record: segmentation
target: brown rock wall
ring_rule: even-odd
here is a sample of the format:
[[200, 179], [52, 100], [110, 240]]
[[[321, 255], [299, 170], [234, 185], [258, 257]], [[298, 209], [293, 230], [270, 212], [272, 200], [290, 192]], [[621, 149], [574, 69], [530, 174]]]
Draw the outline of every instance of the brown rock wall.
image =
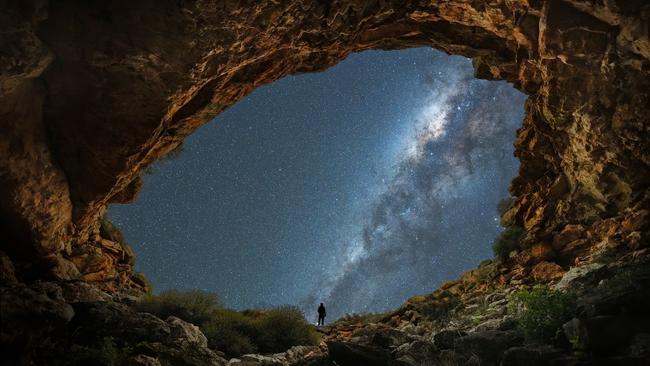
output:
[[[125, 1], [85, 2], [32, 0], [0, 2], [3, 30], [0, 37], [4, 52], [0, 53], [0, 155], [0, 218], [9, 238], [0, 249], [27, 264], [46, 257], [53, 267], [73, 276], [71, 262], [88, 281], [129, 280], [132, 261], [124, 261], [98, 238], [100, 219], [108, 203], [132, 201], [141, 185], [139, 171], [171, 150], [198, 127], [259, 86], [289, 74], [323, 70], [356, 51], [429, 46], [473, 58], [477, 77], [508, 80], [527, 94], [526, 115], [516, 141], [516, 155], [521, 161], [520, 173], [510, 188], [517, 200], [506, 216], [527, 229], [531, 243], [549, 243], [567, 224], [594, 225], [606, 218], [620, 224], [648, 205], [649, 174], [650, 44], [647, 39], [650, 7], [643, 2], [541, 1], [333, 1], [293, 1], [244, 3], [205, 0], [183, 1]], [[638, 248], [648, 241], [648, 225], [641, 225], [627, 234]], [[98, 250], [97, 256], [78, 257]], [[638, 219], [647, 224], [647, 215]]]

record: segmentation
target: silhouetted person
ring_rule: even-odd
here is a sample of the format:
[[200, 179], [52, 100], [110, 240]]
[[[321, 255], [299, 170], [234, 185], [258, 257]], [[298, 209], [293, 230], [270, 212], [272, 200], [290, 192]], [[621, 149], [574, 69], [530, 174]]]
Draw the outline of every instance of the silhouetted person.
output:
[[324, 325], [324, 321], [326, 316], [326, 310], [322, 302], [318, 308], [318, 326], [323, 325]]

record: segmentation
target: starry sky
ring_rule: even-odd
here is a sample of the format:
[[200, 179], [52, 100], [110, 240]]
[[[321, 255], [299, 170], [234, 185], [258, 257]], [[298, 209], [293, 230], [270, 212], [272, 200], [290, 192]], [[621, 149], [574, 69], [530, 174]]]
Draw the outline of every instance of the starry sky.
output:
[[289, 76], [255, 90], [188, 138], [180, 155], [156, 163], [143, 178], [146, 183], [135, 204], [110, 206], [109, 217], [122, 231], [136, 253], [136, 267], [152, 281], [156, 292], [171, 289], [200, 289], [216, 293], [225, 305], [239, 309], [290, 304], [300, 306], [310, 318], [318, 302], [325, 302], [330, 321], [347, 313], [382, 311], [397, 307], [412, 295], [426, 293], [491, 256], [491, 243], [501, 230], [496, 209], [497, 201], [508, 196], [507, 187], [519, 168], [511, 146], [522, 120], [525, 96], [506, 83], [474, 79], [470, 60], [425, 48], [396, 51], [368, 51], [353, 55], [324, 72]]

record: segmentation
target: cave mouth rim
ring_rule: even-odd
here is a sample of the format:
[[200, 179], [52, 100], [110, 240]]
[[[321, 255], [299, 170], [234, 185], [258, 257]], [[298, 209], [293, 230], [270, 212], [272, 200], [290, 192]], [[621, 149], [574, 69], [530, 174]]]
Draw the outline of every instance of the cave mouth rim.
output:
[[[432, 55], [436, 55], [447, 60], [452, 60], [457, 59], [467, 63], [471, 71], [469, 78], [472, 81], [488, 82], [490, 86], [496, 83], [500, 83], [507, 84], [508, 89], [513, 90], [519, 93], [523, 96], [521, 105], [522, 113], [523, 111], [523, 105], [528, 96], [516, 89], [512, 84], [505, 81], [497, 80], [484, 80], [477, 78], [474, 74], [473, 67], [469, 65], [470, 59], [466, 57], [457, 55], [446, 55], [442, 52], [432, 47], [426, 46], [428, 47], [418, 47], [395, 50], [370, 50], [359, 52], [354, 54], [355, 57], [363, 53], [375, 53], [390, 54], [394, 55], [410, 51], [408, 50], [419, 49], [428, 52], [428, 56], [427, 60], [433, 65], [437, 67], [435, 59]], [[324, 75], [328, 72], [332, 71], [332, 69], [350, 59], [350, 57], [346, 57], [331, 67], [325, 70], [313, 73], [308, 73], [293, 75], [288, 75], [271, 83], [260, 86], [265, 87], [275, 84], [291, 76], [295, 78], [298, 78], [304, 75], [317, 75], [319, 74]], [[239, 104], [253, 95], [257, 91], [261, 89], [258, 87], [250, 94], [231, 106], [225, 111], [220, 113], [201, 128], [208, 128], [208, 126], [215, 126], [217, 123], [217, 119], [229, 110], [236, 107]], [[467, 268], [464, 268], [464, 270], [475, 267], [479, 263], [484, 260], [493, 258], [493, 255], [482, 256], [481, 259], [471, 266]], [[162, 163], [167, 164], [166, 160], [169, 160], [165, 158], [155, 161], [154, 166]], [[523, 120], [523, 114], [517, 121], [517, 128], [521, 127]], [[512, 146], [516, 138], [515, 134], [513, 132], [509, 144]], [[516, 170], [513, 175], [507, 181], [508, 185], [517, 175]], [[257, 124], [256, 126], [269, 127], [268, 123]], [[196, 135], [200, 129], [192, 133], [192, 136]], [[432, 290], [438, 285], [433, 285], [429, 288]], [[141, 244], [140, 239], [134, 242], [140, 244]], [[515, 159], [517, 162], [517, 167], [519, 164], [519, 159]], [[305, 122], [303, 125], [307, 126], [310, 124]], [[489, 238], [488, 243], [494, 238]], [[448, 277], [452, 278], [455, 276], [450, 276]], [[187, 152], [183, 153], [187, 155]], [[201, 154], [197, 155], [201, 157]], [[139, 255], [139, 252], [135, 253]], [[170, 286], [165, 288], [171, 288]], [[147, 242], [152, 242], [148, 240]], [[106, 211], [110, 211], [110, 209]], [[135, 263], [141, 262], [139, 261]]]

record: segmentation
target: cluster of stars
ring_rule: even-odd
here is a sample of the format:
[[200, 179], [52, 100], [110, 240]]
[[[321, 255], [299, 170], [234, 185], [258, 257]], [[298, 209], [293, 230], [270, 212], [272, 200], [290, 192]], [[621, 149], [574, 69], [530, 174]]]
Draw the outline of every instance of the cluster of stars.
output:
[[330, 318], [353, 312], [385, 310], [415, 294], [429, 291], [490, 255], [490, 241], [501, 229], [495, 217], [496, 202], [507, 195], [506, 188], [518, 165], [512, 154], [514, 131], [520, 124], [524, 97], [505, 84], [474, 80], [469, 60], [422, 48], [396, 52], [373, 51], [354, 55], [326, 72], [287, 77], [255, 91], [187, 139], [183, 153], [173, 159], [159, 162], [145, 179], [145, 186], [137, 202], [127, 206], [111, 206], [110, 215], [137, 252], [136, 266], [152, 280], [155, 290], [200, 288], [218, 294], [225, 305], [237, 308], [294, 304], [310, 311], [319, 302], [326, 302]]

